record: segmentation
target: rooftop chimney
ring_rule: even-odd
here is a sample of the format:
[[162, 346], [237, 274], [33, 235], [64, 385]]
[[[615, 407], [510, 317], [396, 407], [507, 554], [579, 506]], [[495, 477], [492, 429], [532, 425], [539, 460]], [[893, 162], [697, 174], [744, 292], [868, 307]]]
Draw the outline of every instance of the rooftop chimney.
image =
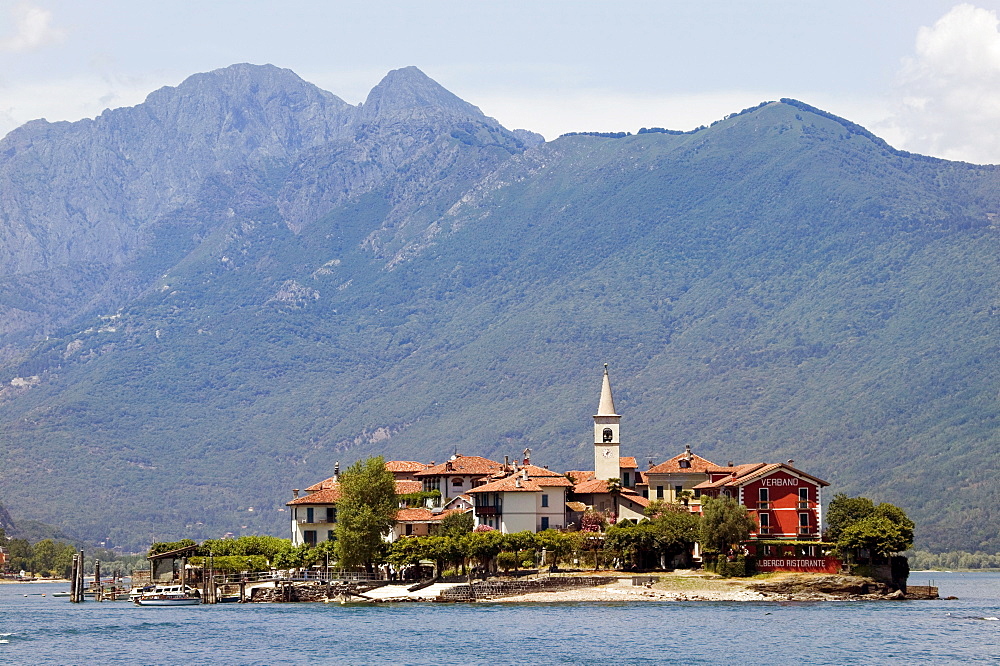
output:
[[523, 452], [524, 458], [523, 462], [526, 465], [530, 464], [530, 455], [531, 451], [530, 448], [526, 447]]
[[339, 461], [336, 461], [335, 464], [334, 473], [333, 477], [335, 481], [339, 481], [340, 467]]
[[528, 473], [526, 469], [522, 469], [522, 477], [524, 480], [528, 480]]
[[734, 465], [733, 461], [729, 460], [727, 464], [728, 464], [729, 467], [733, 467]]
[[298, 489], [293, 489], [293, 498], [298, 498], [300, 490]]
[[794, 462], [794, 460], [792, 459], [788, 459], [787, 462], [788, 465], [792, 465]]
[[519, 477], [515, 477], [515, 486], [516, 488], [520, 488], [522, 487], [521, 483], [521, 479]]
[[505, 471], [509, 470], [510, 466], [509, 460], [509, 456], [505, 454], [504, 459], [504, 471]]

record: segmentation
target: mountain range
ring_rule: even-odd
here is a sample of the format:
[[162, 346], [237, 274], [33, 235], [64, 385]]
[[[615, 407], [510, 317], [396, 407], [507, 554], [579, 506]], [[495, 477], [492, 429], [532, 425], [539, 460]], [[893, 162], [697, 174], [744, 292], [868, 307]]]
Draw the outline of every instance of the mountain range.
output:
[[685, 448], [720, 463], [791, 460], [841, 491], [899, 504], [916, 520], [918, 547], [1000, 551], [998, 373], [1000, 170], [900, 152], [855, 124], [792, 99], [768, 102], [690, 132], [646, 128], [635, 135], [567, 135], [549, 142], [526, 130], [508, 130], [413, 67], [392, 71], [356, 107], [278, 67], [241, 64], [199, 75], [150, 94], [144, 103], [73, 123], [32, 121], [0, 140], [0, 499], [15, 519], [40, 520], [86, 538], [140, 547], [156, 540], [256, 532], [285, 535], [291, 490], [327, 478], [335, 465], [377, 453], [396, 459], [441, 460], [455, 452], [501, 458], [531, 447], [533, 461], [559, 470], [592, 466], [591, 422], [604, 362], [610, 364], [625, 454], [660, 463]]

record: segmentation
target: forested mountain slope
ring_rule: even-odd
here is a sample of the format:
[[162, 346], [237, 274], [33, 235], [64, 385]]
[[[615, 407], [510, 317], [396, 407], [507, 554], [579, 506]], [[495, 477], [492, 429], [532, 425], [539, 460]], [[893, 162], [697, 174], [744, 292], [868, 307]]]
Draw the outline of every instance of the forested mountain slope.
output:
[[[14, 513], [124, 542], [258, 530], [283, 534], [290, 489], [326, 477], [334, 463], [372, 454], [437, 461], [455, 451], [498, 457], [532, 447], [534, 460], [555, 468], [587, 468], [592, 455], [591, 426], [603, 361], [611, 364], [626, 454], [662, 461], [687, 445], [716, 462], [789, 459], [832, 482], [834, 491], [860, 492], [904, 506], [917, 519], [921, 546], [998, 550], [998, 369], [998, 170], [898, 153], [856, 126], [791, 100], [767, 104], [692, 133], [651, 132], [622, 138], [567, 136], [533, 148], [411, 67], [392, 73], [356, 108], [276, 67], [234, 66], [153, 94], [145, 104], [74, 124], [27, 125], [0, 142], [0, 197], [21, 197], [1, 214], [5, 365], [0, 403], [0, 498]], [[142, 144], [152, 152], [140, 165], [129, 161]]]

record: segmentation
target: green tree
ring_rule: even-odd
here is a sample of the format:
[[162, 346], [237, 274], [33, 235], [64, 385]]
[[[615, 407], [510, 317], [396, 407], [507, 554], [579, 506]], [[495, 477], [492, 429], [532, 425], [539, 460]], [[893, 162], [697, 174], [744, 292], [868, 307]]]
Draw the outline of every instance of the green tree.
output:
[[747, 539], [756, 526], [754, 520], [748, 513], [746, 508], [731, 497], [722, 496], [718, 498], [704, 498], [702, 506], [702, 517], [700, 525], [699, 540], [704, 550], [725, 553]]
[[30, 565], [31, 570], [36, 573], [50, 574], [54, 572], [56, 565], [56, 560], [59, 549], [56, 543], [50, 539], [46, 539], [33, 544]]
[[461, 546], [466, 556], [477, 561], [483, 569], [489, 570], [492, 559], [501, 552], [503, 545], [503, 536], [499, 531], [493, 530], [489, 531], [475, 531], [463, 536]]
[[547, 564], [558, 564], [558, 562], [571, 554], [580, 547], [580, 532], [565, 533], [552, 529], [548, 529], [536, 534], [535, 538], [537, 546], [545, 550], [547, 558]]
[[842, 531], [854, 523], [872, 515], [875, 509], [873, 502], [865, 497], [850, 497], [843, 493], [837, 493], [831, 501], [826, 511], [827, 540], [834, 542], [838, 541]]
[[387, 550], [383, 535], [388, 534], [396, 524], [397, 502], [394, 476], [386, 469], [384, 460], [380, 455], [356, 462], [340, 476], [341, 497], [338, 503], [338, 521], [335, 529], [337, 558], [342, 566], [349, 567], [364, 565], [369, 572], [373, 571], [376, 563], [382, 561]]
[[438, 531], [438, 535], [459, 538], [466, 534], [472, 532], [474, 525], [474, 518], [471, 511], [462, 513], [451, 513], [442, 520]]
[[865, 549], [874, 556], [885, 557], [912, 547], [915, 525], [900, 508], [888, 503], [881, 503], [873, 508], [870, 514], [842, 528], [836, 543], [839, 550], [846, 551]]
[[669, 560], [682, 553], [690, 552], [691, 548], [699, 540], [702, 517], [687, 510], [673, 505], [672, 509], [661, 513], [651, 520], [658, 534], [658, 549], [661, 560], [661, 566], [666, 567]]
[[32, 546], [26, 539], [15, 538], [8, 541], [8, 548], [10, 556], [6, 566], [10, 570], [16, 572], [22, 570], [31, 571]]

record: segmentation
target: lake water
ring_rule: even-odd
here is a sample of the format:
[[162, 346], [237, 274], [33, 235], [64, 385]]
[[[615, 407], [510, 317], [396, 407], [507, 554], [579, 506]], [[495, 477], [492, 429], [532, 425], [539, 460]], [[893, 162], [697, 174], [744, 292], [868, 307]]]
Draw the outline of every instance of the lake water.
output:
[[305, 664], [310, 663], [377, 664], [619, 664], [677, 663], [692, 664], [805, 664], [1000, 663], [1000, 573], [912, 573], [910, 583], [920, 585], [932, 579], [944, 596], [959, 596], [958, 601], [790, 603], [664, 602], [531, 604], [401, 604], [385, 605], [295, 604], [237, 604], [144, 609], [125, 602], [75, 603], [49, 596], [67, 586], [55, 584], [0, 584], [0, 664]]

